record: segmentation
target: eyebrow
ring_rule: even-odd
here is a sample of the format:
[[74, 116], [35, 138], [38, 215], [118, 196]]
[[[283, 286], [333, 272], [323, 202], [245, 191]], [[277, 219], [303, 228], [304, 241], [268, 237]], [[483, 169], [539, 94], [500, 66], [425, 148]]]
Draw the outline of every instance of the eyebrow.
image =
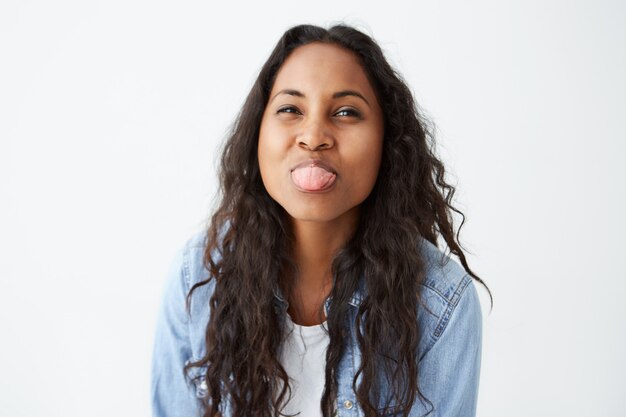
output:
[[[360, 93], [354, 90], [340, 90], [342, 91], [335, 92], [332, 97], [334, 99], [350, 96], [357, 97], [361, 99], [369, 106], [371, 105], [366, 98]], [[283, 94], [304, 98], [306, 97], [304, 93], [294, 89], [283, 89], [274, 95], [270, 100], [270, 102], [274, 100], [278, 95]]]

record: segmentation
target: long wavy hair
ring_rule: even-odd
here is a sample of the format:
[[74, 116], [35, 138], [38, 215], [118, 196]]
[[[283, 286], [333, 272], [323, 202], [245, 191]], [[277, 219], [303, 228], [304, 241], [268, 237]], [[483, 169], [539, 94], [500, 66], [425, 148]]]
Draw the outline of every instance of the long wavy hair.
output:
[[[257, 147], [261, 121], [277, 72], [294, 49], [313, 42], [332, 44], [345, 48], [357, 56], [377, 96], [384, 118], [384, 133], [382, 159], [376, 183], [371, 193], [361, 205], [357, 230], [335, 257], [331, 265], [333, 274], [332, 303], [327, 315], [327, 327], [330, 340], [326, 355], [325, 384], [320, 406], [324, 417], [329, 417], [335, 412], [338, 364], [344, 352], [344, 335], [349, 325], [349, 300], [361, 282], [367, 290], [356, 314], [356, 336], [363, 357], [352, 384], [357, 399], [367, 417], [377, 415], [382, 405], [396, 404], [396, 412], [406, 416], [417, 399], [428, 402], [419, 389], [417, 350], [420, 331], [417, 324], [417, 310], [425, 268], [417, 244], [420, 236], [436, 245], [439, 235], [444, 239], [450, 251], [458, 257], [467, 273], [483, 285], [483, 281], [472, 272], [457, 239], [466, 217], [451, 204], [456, 189], [446, 182], [444, 166], [436, 156], [432, 130], [417, 108], [409, 88], [389, 64], [373, 38], [349, 26], [339, 25], [327, 29], [310, 25], [300, 25], [286, 31], [263, 66], [232, 128], [223, 150], [220, 171], [220, 203], [211, 218], [207, 231], [208, 244], [203, 261], [211, 276], [191, 288], [188, 304], [195, 289], [214, 280], [215, 288], [210, 300], [192, 300], [210, 304], [211, 313], [205, 335], [206, 353], [203, 358], [186, 366], [185, 373], [193, 367], [206, 367], [207, 394], [204, 400], [205, 417], [214, 417], [228, 397], [235, 417], [248, 416], [262, 417], [277, 416], [290, 397], [289, 377], [278, 359], [284, 331], [285, 310], [276, 307], [276, 292], [288, 295], [297, 270], [291, 251], [294, 238], [284, 209], [270, 197], [262, 183], [257, 156]], [[455, 237], [452, 212], [459, 214], [463, 219]], [[387, 387], [387, 398], [381, 398], [383, 384]]]

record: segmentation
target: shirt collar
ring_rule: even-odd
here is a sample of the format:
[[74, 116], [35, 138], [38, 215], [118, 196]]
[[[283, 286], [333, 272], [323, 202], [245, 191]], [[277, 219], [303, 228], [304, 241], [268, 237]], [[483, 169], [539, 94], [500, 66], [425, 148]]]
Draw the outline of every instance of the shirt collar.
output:
[[[356, 289], [348, 301], [347, 303], [356, 308], [360, 306], [364, 297], [364, 280], [362, 275], [360, 279]], [[285, 311], [288, 307], [288, 302], [285, 298], [280, 289], [276, 286], [273, 291], [274, 296], [274, 300], [277, 305], [281, 310]], [[325, 301], [324, 306], [326, 311], [329, 309], [332, 302], [332, 298], [330, 295]]]

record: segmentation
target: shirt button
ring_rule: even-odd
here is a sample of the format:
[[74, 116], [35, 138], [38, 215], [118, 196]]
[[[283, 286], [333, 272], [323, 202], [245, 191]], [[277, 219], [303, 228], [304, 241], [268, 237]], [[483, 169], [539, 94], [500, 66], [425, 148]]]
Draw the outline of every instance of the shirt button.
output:
[[202, 380], [199, 384], [196, 385], [196, 396], [202, 398], [206, 397], [208, 393], [208, 386], [206, 381]]
[[344, 407], [347, 409], [352, 409], [353, 405], [352, 401], [348, 400], [347, 399], [344, 403]]

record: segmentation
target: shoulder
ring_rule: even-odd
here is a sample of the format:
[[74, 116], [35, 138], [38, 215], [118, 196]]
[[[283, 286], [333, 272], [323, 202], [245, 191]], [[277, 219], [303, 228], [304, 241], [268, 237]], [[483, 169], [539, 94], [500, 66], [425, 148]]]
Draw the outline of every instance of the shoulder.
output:
[[[190, 235], [180, 250], [180, 256], [183, 261], [183, 271], [190, 288], [197, 283], [207, 280], [210, 274], [209, 270], [205, 266], [205, 259], [208, 243], [209, 245], [209, 237], [207, 229], [202, 229]], [[220, 244], [226, 232], [230, 228], [230, 223], [226, 222], [221, 229], [218, 238]], [[212, 261], [219, 262], [220, 255], [217, 250], [213, 250], [211, 254]]]
[[[418, 319], [422, 332], [420, 343], [420, 356], [426, 354], [447, 330], [468, 333], [481, 333], [482, 315], [480, 303], [472, 278], [457, 261], [430, 242], [422, 239], [420, 245], [420, 249], [425, 265], [425, 275], [420, 287], [421, 304], [418, 313]], [[460, 324], [453, 329], [449, 329], [452, 320]]]
[[188, 291], [192, 286], [207, 279], [209, 272], [204, 265], [204, 258], [207, 245], [207, 238], [206, 231], [198, 231], [187, 238], [179, 249], [175, 263], [183, 280], [185, 286]]
[[208, 242], [206, 230], [195, 233], [188, 238], [180, 248], [174, 262], [172, 275], [178, 283], [180, 288], [177, 292], [182, 295], [176, 299], [177, 307], [180, 311], [186, 311], [187, 297], [192, 289], [188, 313], [186, 316], [192, 353], [192, 360], [197, 360], [203, 356], [205, 351], [204, 341], [205, 329], [210, 316], [210, 306], [209, 301], [214, 291], [216, 281], [210, 280], [205, 284], [193, 288], [197, 284], [207, 281], [210, 277], [210, 272], [204, 265], [205, 254]]
[[452, 258], [450, 254], [447, 254], [429, 241], [422, 239], [420, 245], [420, 250], [425, 266], [425, 275], [424, 280], [421, 284], [427, 292], [432, 292], [436, 294], [448, 303], [454, 303], [462, 293], [464, 288], [472, 280], [460, 264]]
[[[207, 234], [205, 230], [201, 230], [196, 232], [189, 237], [183, 246], [183, 251], [188, 261], [192, 264], [189, 266], [196, 266], [197, 263], [202, 263], [204, 255], [208, 242], [207, 238]], [[196, 271], [189, 271], [192, 272], [198, 272]]]

